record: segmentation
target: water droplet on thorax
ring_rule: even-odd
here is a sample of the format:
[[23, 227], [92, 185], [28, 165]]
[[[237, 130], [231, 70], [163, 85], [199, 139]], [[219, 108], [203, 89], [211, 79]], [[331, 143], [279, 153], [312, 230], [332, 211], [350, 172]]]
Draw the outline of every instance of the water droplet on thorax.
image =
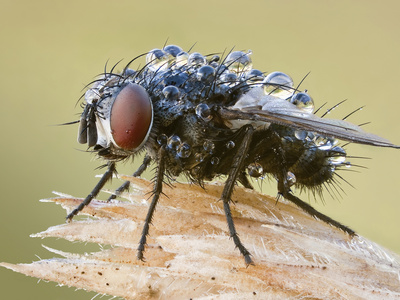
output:
[[219, 163], [220, 159], [217, 157], [212, 157], [211, 160], [211, 164], [213, 165], [217, 165]]
[[177, 149], [180, 144], [181, 144], [181, 140], [179, 136], [175, 135], [172, 135], [172, 136], [168, 138], [167, 145], [168, 148], [173, 149]]
[[225, 65], [228, 67], [230, 71], [235, 73], [237, 74], [241, 74], [247, 72], [249, 72], [252, 68], [252, 61], [250, 57], [251, 52], [247, 53], [246, 53], [242, 51], [234, 51], [228, 55], [225, 61]]
[[202, 119], [207, 122], [211, 120], [212, 119], [211, 112], [211, 111], [208, 105], [204, 103], [200, 103], [202, 104], [197, 105], [195, 111], [197, 116], [201, 118]]
[[235, 143], [232, 141], [228, 141], [226, 144], [226, 148], [229, 149], [233, 149], [235, 147]]
[[185, 143], [181, 143], [183, 144], [180, 144], [177, 150], [177, 152], [178, 156], [182, 158], [186, 158], [190, 156], [191, 152], [191, 148], [189, 144]]
[[215, 148], [215, 144], [211, 141], [210, 140], [206, 140], [203, 144], [203, 148], [207, 153], [211, 154], [213, 153]]
[[162, 146], [162, 145], [166, 145], [167, 143], [168, 138], [167, 135], [163, 134], [162, 134], [158, 136], [157, 139], [157, 143]]
[[162, 50], [158, 49], [153, 49], [148, 53], [146, 57], [146, 61], [148, 68], [154, 72], [159, 71], [163, 71], [167, 70], [169, 66], [169, 62], [172, 60], [172, 56], [168, 53]]
[[261, 176], [263, 173], [263, 167], [258, 163], [250, 163], [247, 168], [249, 176], [257, 178]]

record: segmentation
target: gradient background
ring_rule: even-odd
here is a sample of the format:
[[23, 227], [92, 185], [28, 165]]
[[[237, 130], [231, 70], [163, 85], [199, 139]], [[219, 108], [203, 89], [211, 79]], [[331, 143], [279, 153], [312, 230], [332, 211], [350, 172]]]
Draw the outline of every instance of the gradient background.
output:
[[[137, 55], [162, 46], [166, 40], [187, 50], [195, 43], [194, 51], [206, 54], [232, 48], [240, 50], [252, 50], [254, 67], [263, 71], [281, 71], [289, 73], [297, 84], [307, 72], [312, 71], [301, 87], [309, 90], [317, 105], [327, 102], [332, 105], [344, 99], [350, 100], [331, 116], [340, 118], [359, 106], [366, 105], [366, 109], [348, 119], [356, 124], [372, 121], [365, 129], [385, 137], [399, 144], [400, 20], [398, 16], [400, 1], [320, 1], [197, 1], [6, 1], [2, 0], [0, 14], [0, 42], [1, 164], [1, 186], [0, 235], [1, 239], [0, 260], [15, 263], [53, 257], [40, 243], [67, 251], [94, 251], [100, 248], [96, 245], [73, 244], [55, 239], [42, 240], [29, 238], [29, 234], [41, 231], [50, 226], [64, 222], [65, 212], [55, 205], [39, 203], [39, 199], [52, 197], [52, 189], [84, 198], [98, 180], [93, 177], [100, 172], [94, 169], [101, 163], [92, 159], [76, 141], [77, 125], [56, 127], [51, 125], [76, 120], [81, 109], [74, 107], [84, 85], [100, 72], [108, 58], [113, 64], [122, 58], [127, 61]], [[343, 184], [346, 193], [339, 201], [326, 196], [325, 205], [310, 198], [310, 202], [323, 212], [354, 229], [364, 236], [400, 254], [400, 204], [398, 192], [400, 181], [400, 152], [396, 150], [353, 145], [347, 149], [350, 155], [373, 157], [373, 160], [352, 161], [367, 166], [368, 170], [341, 173], [355, 188]], [[54, 283], [44, 283], [4, 269], [0, 269], [0, 289], [2, 299], [91, 299], [95, 294], [64, 287], [56, 288]], [[262, 191], [275, 195], [276, 187], [266, 181]], [[134, 167], [128, 164], [119, 169], [120, 173], [132, 173]]]

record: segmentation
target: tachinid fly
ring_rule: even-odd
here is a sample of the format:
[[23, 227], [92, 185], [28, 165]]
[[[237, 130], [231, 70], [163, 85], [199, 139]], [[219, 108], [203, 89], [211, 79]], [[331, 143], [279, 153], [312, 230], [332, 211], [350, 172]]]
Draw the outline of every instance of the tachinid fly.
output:
[[[277, 180], [278, 194], [297, 205], [309, 214], [343, 230], [351, 235], [355, 234], [353, 230], [322, 214], [292, 194], [291, 188], [311, 189], [313, 193], [320, 194], [325, 185], [337, 185], [337, 180], [342, 178], [336, 172], [347, 165], [347, 152], [338, 143], [337, 139], [369, 145], [395, 148], [399, 147], [378, 136], [364, 132], [361, 128], [342, 120], [335, 120], [315, 116], [313, 100], [306, 91], [300, 91], [289, 76], [280, 72], [274, 72], [267, 75], [252, 67], [250, 52], [234, 51], [225, 56], [212, 55], [204, 56], [197, 52], [189, 54], [177, 46], [171, 45], [151, 51], [146, 55], [146, 65], [138, 70], [128, 68], [134, 59], [120, 73], [114, 72], [115, 67], [101, 75], [86, 91], [78, 134], [78, 142], [91, 146], [98, 156], [106, 160], [108, 168], [94, 189], [79, 206], [67, 216], [69, 221], [90, 202], [112, 176], [117, 162], [132, 157], [141, 152], [145, 152], [144, 162], [134, 174], [139, 177], [150, 163], [156, 164], [152, 200], [144, 224], [137, 256], [142, 261], [150, 224], [166, 178], [174, 177], [183, 174], [191, 181], [199, 185], [222, 174], [228, 176], [221, 196], [231, 238], [244, 257], [246, 265], [252, 263], [251, 254], [242, 243], [236, 231], [230, 208], [231, 196], [237, 182], [248, 188], [252, 188], [247, 176], [256, 177], [268, 176]], [[112, 199], [129, 187], [129, 182], [125, 182], [108, 200]]]

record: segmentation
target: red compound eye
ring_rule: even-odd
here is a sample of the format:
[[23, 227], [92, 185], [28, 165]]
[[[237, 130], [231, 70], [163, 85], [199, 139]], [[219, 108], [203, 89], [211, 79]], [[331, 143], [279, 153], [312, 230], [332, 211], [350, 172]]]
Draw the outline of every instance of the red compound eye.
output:
[[135, 84], [129, 84], [123, 88], [117, 96], [111, 108], [110, 123], [112, 136], [116, 145], [125, 150], [133, 150], [139, 147], [146, 139], [152, 123], [153, 114], [151, 101], [145, 89], [139, 85]]

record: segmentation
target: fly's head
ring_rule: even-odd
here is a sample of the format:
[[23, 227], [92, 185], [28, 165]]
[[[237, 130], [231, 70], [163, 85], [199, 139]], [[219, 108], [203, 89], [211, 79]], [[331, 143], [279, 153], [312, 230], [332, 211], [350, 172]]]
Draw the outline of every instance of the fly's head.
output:
[[84, 109], [80, 119], [80, 123], [78, 135], [78, 142], [94, 148], [98, 155], [108, 159], [122, 159], [132, 155], [142, 148], [148, 140], [153, 124], [153, 109], [151, 100], [148, 94], [144, 88], [138, 84], [127, 81], [129, 74], [125, 77], [121, 75], [105, 74], [93, 84], [93, 85], [85, 94]]

